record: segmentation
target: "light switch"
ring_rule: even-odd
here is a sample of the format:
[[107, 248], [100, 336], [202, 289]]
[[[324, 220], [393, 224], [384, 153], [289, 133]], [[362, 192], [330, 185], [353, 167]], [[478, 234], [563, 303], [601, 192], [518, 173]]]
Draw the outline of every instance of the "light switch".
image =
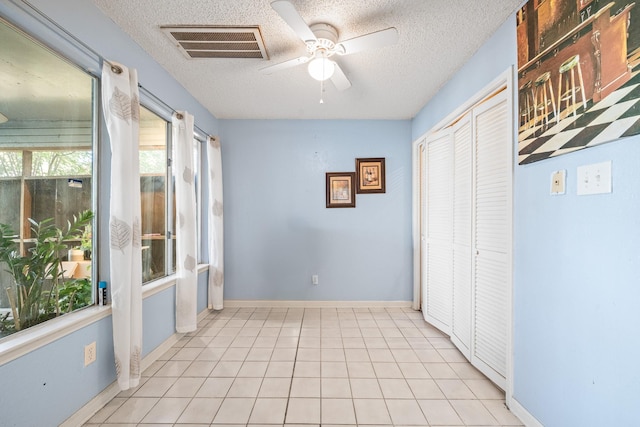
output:
[[552, 173], [551, 178], [551, 195], [564, 195], [565, 193], [566, 170], [559, 170]]
[[611, 161], [607, 161], [605, 162], [577, 167], [577, 195], [584, 195], [610, 193], [612, 192], [611, 165]]

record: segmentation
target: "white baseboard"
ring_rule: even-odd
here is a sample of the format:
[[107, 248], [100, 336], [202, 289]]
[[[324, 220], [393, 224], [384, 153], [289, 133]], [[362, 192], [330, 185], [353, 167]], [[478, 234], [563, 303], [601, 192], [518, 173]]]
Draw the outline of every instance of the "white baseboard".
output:
[[520, 404], [515, 398], [511, 398], [509, 404], [509, 408], [512, 413], [521, 420], [524, 425], [528, 427], [544, 427], [542, 423], [541, 423]]
[[316, 301], [294, 300], [224, 300], [224, 306], [229, 308], [246, 307], [272, 307], [279, 308], [283, 307], [298, 308], [357, 308], [370, 307], [409, 308], [413, 305], [411, 301]]
[[[115, 397], [120, 393], [120, 389], [116, 380], [101, 392], [61, 424], [60, 427], [75, 427], [83, 425], [94, 415]], [[143, 358], [141, 365], [143, 371], [149, 367], [173, 346], [177, 343], [184, 334], [175, 333]], [[198, 314], [198, 323], [209, 314], [209, 310], [206, 309]]]

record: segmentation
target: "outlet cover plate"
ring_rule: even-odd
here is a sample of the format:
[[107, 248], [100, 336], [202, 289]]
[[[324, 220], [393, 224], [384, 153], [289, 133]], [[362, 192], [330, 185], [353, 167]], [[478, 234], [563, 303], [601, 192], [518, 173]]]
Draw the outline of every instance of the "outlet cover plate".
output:
[[564, 195], [566, 192], [566, 170], [559, 170], [552, 173], [551, 178], [551, 195]]
[[585, 195], [609, 193], [612, 193], [611, 161], [608, 161], [599, 163], [577, 167], [577, 195]]
[[84, 347], [84, 365], [85, 367], [94, 362], [95, 362], [97, 357], [96, 352], [96, 342], [94, 341]]

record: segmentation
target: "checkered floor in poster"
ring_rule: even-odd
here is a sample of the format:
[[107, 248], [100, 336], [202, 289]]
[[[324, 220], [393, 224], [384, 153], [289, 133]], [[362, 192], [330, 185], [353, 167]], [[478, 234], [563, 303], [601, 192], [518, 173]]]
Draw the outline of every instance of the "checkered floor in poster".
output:
[[519, 132], [519, 164], [527, 164], [554, 157], [574, 151], [612, 141], [622, 137], [634, 135], [640, 133], [640, 66], [636, 65], [633, 70], [631, 79], [617, 90], [595, 105], [592, 100], [588, 101], [586, 108], [580, 107], [576, 112], [575, 116], [571, 114], [557, 122], [552, 118], [549, 125], [539, 124]]

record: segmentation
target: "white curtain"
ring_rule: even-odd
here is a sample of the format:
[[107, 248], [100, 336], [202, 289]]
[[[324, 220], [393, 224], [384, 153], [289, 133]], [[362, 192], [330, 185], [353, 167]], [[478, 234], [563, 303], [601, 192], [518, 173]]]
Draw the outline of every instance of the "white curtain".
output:
[[176, 221], [176, 273], [177, 277], [176, 292], [176, 331], [180, 333], [195, 331], [197, 327], [197, 230], [194, 169], [194, 117], [186, 112], [175, 112], [172, 119], [172, 138], [175, 156], [175, 188], [177, 216]]
[[223, 192], [222, 169], [221, 148], [219, 139], [215, 137], [209, 137], [207, 147], [209, 190], [208, 199], [209, 203], [208, 208], [208, 236], [209, 258], [210, 262], [209, 269], [209, 287], [208, 291], [209, 299], [209, 306], [217, 311], [223, 309], [224, 264], [223, 251]]
[[102, 71], [102, 94], [103, 110], [108, 130], [111, 148], [111, 172], [109, 225], [111, 296], [114, 349], [117, 378], [120, 389], [125, 390], [139, 385], [142, 342], [142, 309], [141, 208], [139, 166], [139, 99], [137, 73], [135, 69], [130, 70], [119, 64], [105, 64]]

